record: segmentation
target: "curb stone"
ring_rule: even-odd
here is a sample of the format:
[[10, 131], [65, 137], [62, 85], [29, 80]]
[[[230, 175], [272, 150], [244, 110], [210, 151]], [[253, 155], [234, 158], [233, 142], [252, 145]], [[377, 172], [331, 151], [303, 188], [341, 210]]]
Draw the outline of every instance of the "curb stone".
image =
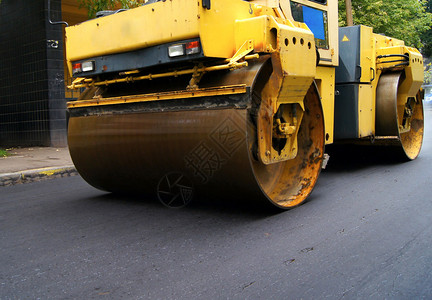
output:
[[62, 167], [52, 167], [37, 169], [16, 172], [12, 173], [8, 173], [0, 174], [0, 187], [4, 186], [8, 186], [39, 181], [50, 179], [65, 177], [74, 176], [79, 175], [74, 166], [64, 166]]

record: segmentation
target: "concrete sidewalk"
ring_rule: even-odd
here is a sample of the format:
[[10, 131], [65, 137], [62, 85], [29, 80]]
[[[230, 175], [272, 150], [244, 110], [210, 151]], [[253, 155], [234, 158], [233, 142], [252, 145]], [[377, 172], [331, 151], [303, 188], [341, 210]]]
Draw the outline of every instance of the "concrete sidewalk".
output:
[[78, 175], [69, 154], [68, 148], [36, 147], [29, 148], [14, 148], [7, 151], [11, 156], [4, 157], [0, 157], [0, 187], [23, 183], [43, 180], [53, 178], [65, 177], [69, 176]]

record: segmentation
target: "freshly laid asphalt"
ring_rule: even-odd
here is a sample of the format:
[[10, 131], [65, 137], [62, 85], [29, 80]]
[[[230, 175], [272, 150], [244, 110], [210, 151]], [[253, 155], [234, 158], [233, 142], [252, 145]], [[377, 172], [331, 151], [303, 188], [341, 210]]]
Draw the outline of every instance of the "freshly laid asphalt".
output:
[[28, 148], [18, 148], [8, 149], [9, 156], [0, 158], [0, 187], [54, 178], [73, 176], [78, 174], [74, 166], [69, 153], [68, 148], [40, 147], [30, 147]]
[[216, 200], [195, 199], [183, 209], [170, 209], [159, 203], [155, 195], [119, 195], [97, 190], [89, 185], [79, 176], [68, 177], [0, 188], [0, 299], [431, 299], [432, 289], [432, 170], [432, 105], [425, 109], [425, 137], [422, 151], [418, 159], [410, 162], [398, 162], [388, 157], [388, 152], [371, 154], [366, 148], [341, 147], [326, 148], [330, 157], [328, 166], [322, 173], [312, 194], [307, 202], [293, 210], [277, 212], [241, 204], [228, 194]]
[[[432, 294], [432, 202], [430, 196], [432, 192], [432, 105], [425, 106], [425, 135], [422, 152], [416, 161], [402, 163], [377, 153], [375, 157], [362, 148], [343, 147], [328, 149], [330, 156], [328, 167], [322, 173], [308, 202], [295, 209], [283, 212], [268, 211], [237, 204], [229, 195], [216, 201], [194, 201], [183, 209], [168, 209], [151, 197], [118, 195], [96, 190], [77, 176], [0, 188], [0, 299], [281, 299], [430, 299]], [[0, 172], [24, 173], [23, 169], [38, 175], [45, 168], [60, 169], [65, 166], [60, 156], [68, 160], [67, 149], [11, 149], [15, 155], [0, 160]]]

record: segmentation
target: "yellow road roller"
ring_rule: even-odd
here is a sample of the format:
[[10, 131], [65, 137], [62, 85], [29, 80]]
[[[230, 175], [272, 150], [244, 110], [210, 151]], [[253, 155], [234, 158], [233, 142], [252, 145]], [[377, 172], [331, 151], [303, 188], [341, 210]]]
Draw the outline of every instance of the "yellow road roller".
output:
[[289, 209], [302, 203], [313, 190], [323, 163], [325, 145], [339, 142], [393, 145], [388, 151], [400, 151], [406, 159], [415, 159], [420, 152], [423, 136], [423, 96], [421, 90], [423, 79], [423, 58], [417, 49], [405, 46], [403, 41], [373, 33], [372, 28], [364, 26], [338, 27], [338, 9], [336, 0], [162, 0], [151, 0], [139, 7], [124, 11], [104, 11], [97, 18], [66, 28], [66, 53], [69, 70], [74, 79], [70, 88], [83, 90], [78, 100], [68, 102], [68, 140], [71, 157], [80, 175], [93, 187], [112, 192], [129, 192], [153, 195], [168, 205], [184, 205], [194, 197], [202, 198], [269, 202], [282, 209]]

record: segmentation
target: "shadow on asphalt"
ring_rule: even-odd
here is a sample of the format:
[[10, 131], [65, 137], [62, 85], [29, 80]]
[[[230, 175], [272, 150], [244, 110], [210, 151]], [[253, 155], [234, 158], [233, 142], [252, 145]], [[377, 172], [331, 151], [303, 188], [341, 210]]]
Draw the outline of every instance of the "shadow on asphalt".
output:
[[[255, 219], [265, 218], [287, 212], [276, 207], [264, 199], [232, 199], [228, 193], [223, 199], [206, 199], [195, 197], [187, 206], [180, 208], [168, 208], [161, 203], [156, 195], [108, 193], [89, 199], [96, 202], [110, 203], [119, 206], [123, 205], [137, 207], [140, 209], [151, 210], [157, 213], [164, 213], [167, 211], [183, 211], [189, 213], [210, 213], [216, 215], [221, 215], [246, 216]], [[352, 172], [373, 166], [394, 165], [400, 164], [407, 161], [401, 154], [398, 148], [377, 146], [349, 145], [330, 145], [326, 147], [326, 151], [330, 156], [330, 160], [324, 173]], [[313, 200], [317, 195], [313, 192], [302, 205]]]
[[330, 159], [324, 172], [329, 172], [354, 171], [373, 166], [394, 165], [404, 163], [409, 161], [402, 152], [401, 148], [392, 146], [380, 146], [358, 145], [332, 145], [326, 146], [326, 153], [330, 155]]
[[95, 203], [105, 203], [120, 206], [135, 207], [139, 209], [143, 209], [150, 210], [157, 213], [163, 213], [168, 211], [173, 212], [178, 212], [199, 213], [203, 212], [218, 215], [239, 215], [251, 217], [253, 219], [258, 219], [265, 218], [282, 213], [287, 211], [277, 208], [264, 200], [262, 203], [255, 201], [249, 201], [246, 199], [230, 199], [228, 194], [225, 199], [215, 199], [209, 200], [200, 198], [196, 199], [194, 198], [187, 206], [180, 208], [170, 208], [163, 205], [156, 196], [148, 195], [129, 194], [107, 193], [102, 195], [90, 198], [89, 200]]

